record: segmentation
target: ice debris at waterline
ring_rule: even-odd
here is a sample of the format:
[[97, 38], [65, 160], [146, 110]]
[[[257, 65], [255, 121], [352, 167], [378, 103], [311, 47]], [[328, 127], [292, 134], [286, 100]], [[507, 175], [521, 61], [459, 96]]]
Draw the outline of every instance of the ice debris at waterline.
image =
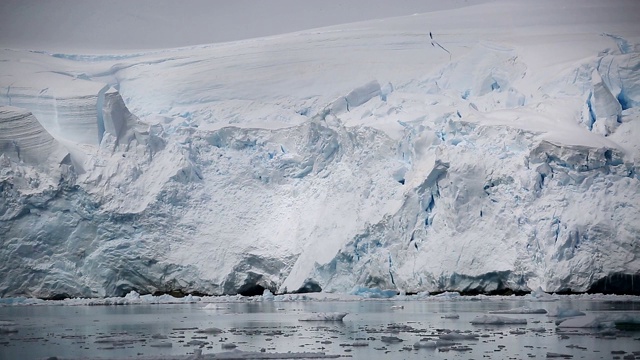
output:
[[[72, 298], [61, 300], [45, 300], [34, 298], [0, 298], [0, 306], [44, 306], [48, 305], [63, 306], [78, 306], [87, 305], [94, 306], [162, 304], [191, 304], [200, 303], [203, 311], [215, 312], [228, 310], [230, 308], [223, 304], [232, 303], [279, 302], [324, 302], [339, 301], [343, 302], [358, 301], [373, 301], [378, 300], [367, 297], [336, 293], [321, 293], [287, 294], [268, 296], [243, 296], [239, 295], [229, 296], [197, 296], [175, 297], [166, 294], [158, 296], [148, 295], [140, 295], [134, 291], [124, 297], [92, 298]], [[448, 294], [426, 295], [422, 294], [414, 295], [398, 295], [388, 300], [403, 301], [418, 301], [441, 302], [458, 301], [462, 302], [471, 301], [480, 301], [490, 299], [497, 301], [517, 301], [521, 299], [546, 302], [572, 299], [577, 300], [611, 301], [620, 302], [640, 302], [640, 297], [629, 295], [577, 294], [569, 295], [546, 294], [544, 299], [530, 294], [522, 297], [494, 295], [489, 297], [485, 295], [467, 296], [461, 296], [457, 293], [446, 293]], [[562, 320], [567, 317], [584, 315], [584, 313], [568, 308], [565, 315], [565, 310], [561, 310], [561, 315], [557, 317]], [[460, 318], [460, 314], [444, 314], [439, 318], [455, 320]], [[390, 308], [396, 311], [405, 305], [395, 305]], [[556, 317], [556, 313], [553, 309], [547, 316]]]
[[559, 6], [553, 0], [504, 4], [494, 1], [455, 9], [227, 43], [112, 55], [53, 54], [37, 50], [0, 50], [0, 268], [0, 297], [91, 298], [123, 296], [133, 290], [143, 294], [166, 293], [221, 295], [261, 295], [265, 289], [277, 294], [316, 291], [348, 293], [353, 289], [383, 288], [382, 294], [457, 291], [468, 294], [506, 294], [540, 288], [547, 292], [640, 293], [640, 249], [637, 245], [640, 228], [640, 26], [640, 2], [575, 1]]

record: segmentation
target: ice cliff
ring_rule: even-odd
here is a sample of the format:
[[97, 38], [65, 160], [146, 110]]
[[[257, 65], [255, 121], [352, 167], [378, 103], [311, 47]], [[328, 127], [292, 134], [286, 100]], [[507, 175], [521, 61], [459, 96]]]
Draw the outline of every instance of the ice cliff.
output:
[[639, 3], [574, 1], [559, 9], [551, 1], [496, 3], [237, 42], [119, 55], [76, 55], [0, 49], [0, 296], [83, 297], [121, 296], [133, 290], [143, 293], [170, 292], [220, 294], [309, 291], [345, 292], [365, 287], [408, 292], [460, 291], [470, 293], [494, 293], [542, 289], [547, 292], [592, 291], [640, 293], [631, 283], [640, 276], [640, 60]]

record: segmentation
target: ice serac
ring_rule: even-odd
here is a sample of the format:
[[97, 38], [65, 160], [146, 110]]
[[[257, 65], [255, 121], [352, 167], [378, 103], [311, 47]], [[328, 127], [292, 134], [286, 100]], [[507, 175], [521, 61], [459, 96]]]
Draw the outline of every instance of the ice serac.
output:
[[[131, 140], [135, 137], [135, 129], [138, 124], [139, 119], [129, 111], [119, 93], [114, 89], [107, 86], [108, 90], [103, 89], [99, 94], [99, 100], [98, 104], [103, 106], [98, 106], [98, 128], [103, 130], [101, 134], [105, 132], [114, 136], [118, 142], [127, 142]], [[99, 139], [102, 140], [102, 134]]]
[[597, 70], [594, 70], [592, 74], [592, 84], [593, 90], [589, 102], [589, 106], [593, 114], [593, 130], [604, 135], [608, 135], [613, 132], [620, 121], [620, 119], [622, 108], [620, 104], [604, 82]]
[[[545, 0], [536, 2], [488, 3], [472, 7], [239, 42], [119, 55], [52, 55], [40, 52], [0, 50], [0, 245], [0, 296], [85, 297], [122, 296], [134, 290], [140, 293], [258, 294], [319, 291], [382, 295], [444, 291], [484, 293], [599, 291], [637, 293], [640, 274], [640, 88], [639, 3], [626, 2], [622, 12], [614, 2], [576, 1], [561, 8]], [[49, 156], [60, 146], [71, 155], [63, 160]], [[428, 42], [431, 31], [452, 56]], [[516, 32], [501, 31], [512, 23], [524, 24]], [[594, 7], [608, 20], [594, 20]], [[503, 17], [506, 5], [513, 16]]]

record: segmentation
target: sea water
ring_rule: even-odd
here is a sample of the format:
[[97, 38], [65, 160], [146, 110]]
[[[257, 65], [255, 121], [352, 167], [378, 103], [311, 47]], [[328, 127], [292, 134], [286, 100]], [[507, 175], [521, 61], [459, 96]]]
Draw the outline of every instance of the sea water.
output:
[[[138, 305], [110, 306], [61, 306], [49, 305], [0, 307], [0, 321], [12, 325], [0, 334], [0, 359], [92, 358], [113, 359], [162, 356], [179, 358], [199, 353], [206, 355], [238, 350], [267, 354], [278, 353], [283, 354], [308, 352], [360, 359], [538, 359], [561, 354], [580, 359], [640, 358], [640, 332], [596, 329], [558, 329], [554, 318], [543, 314], [513, 314], [501, 316], [527, 320], [527, 325], [472, 325], [471, 320], [492, 311], [525, 307], [552, 311], [559, 307], [576, 309], [591, 314], [627, 314], [640, 316], [640, 302], [581, 300], [530, 301], [518, 298], [475, 298], [467, 300], [462, 298], [438, 301], [410, 301], [376, 300], [354, 301], [248, 302]], [[436, 339], [449, 331], [478, 335], [476, 340], [462, 340], [453, 346], [430, 349], [414, 348], [416, 342]], [[340, 322], [303, 322], [298, 319], [315, 312], [345, 312], [349, 314]], [[219, 328], [220, 333], [201, 333], [197, 330]], [[457, 320], [449, 315], [458, 315]]]

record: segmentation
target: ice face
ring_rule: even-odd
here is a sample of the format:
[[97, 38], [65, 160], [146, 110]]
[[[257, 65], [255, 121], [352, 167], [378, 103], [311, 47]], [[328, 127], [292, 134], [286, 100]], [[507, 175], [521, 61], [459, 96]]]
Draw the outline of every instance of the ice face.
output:
[[[625, 279], [640, 270], [636, 254], [640, 222], [638, 71], [640, 63], [636, 14], [640, 14], [637, 4], [625, 4], [625, 9], [588, 0], [559, 9], [551, 3], [509, 5], [508, 10], [492, 3], [447, 11], [446, 22], [440, 12], [275, 37], [176, 49], [101, 56], [0, 50], [1, 157], [0, 180], [0, 296], [123, 296], [133, 290], [143, 293], [255, 294], [304, 291], [381, 294], [457, 291], [477, 293], [580, 291], [603, 288], [620, 291], [622, 281], [607, 281], [613, 273]], [[504, 34], [505, 10], [510, 21], [528, 26]], [[593, 4], [603, 16], [594, 18]], [[624, 292], [638, 292], [625, 285]]]

